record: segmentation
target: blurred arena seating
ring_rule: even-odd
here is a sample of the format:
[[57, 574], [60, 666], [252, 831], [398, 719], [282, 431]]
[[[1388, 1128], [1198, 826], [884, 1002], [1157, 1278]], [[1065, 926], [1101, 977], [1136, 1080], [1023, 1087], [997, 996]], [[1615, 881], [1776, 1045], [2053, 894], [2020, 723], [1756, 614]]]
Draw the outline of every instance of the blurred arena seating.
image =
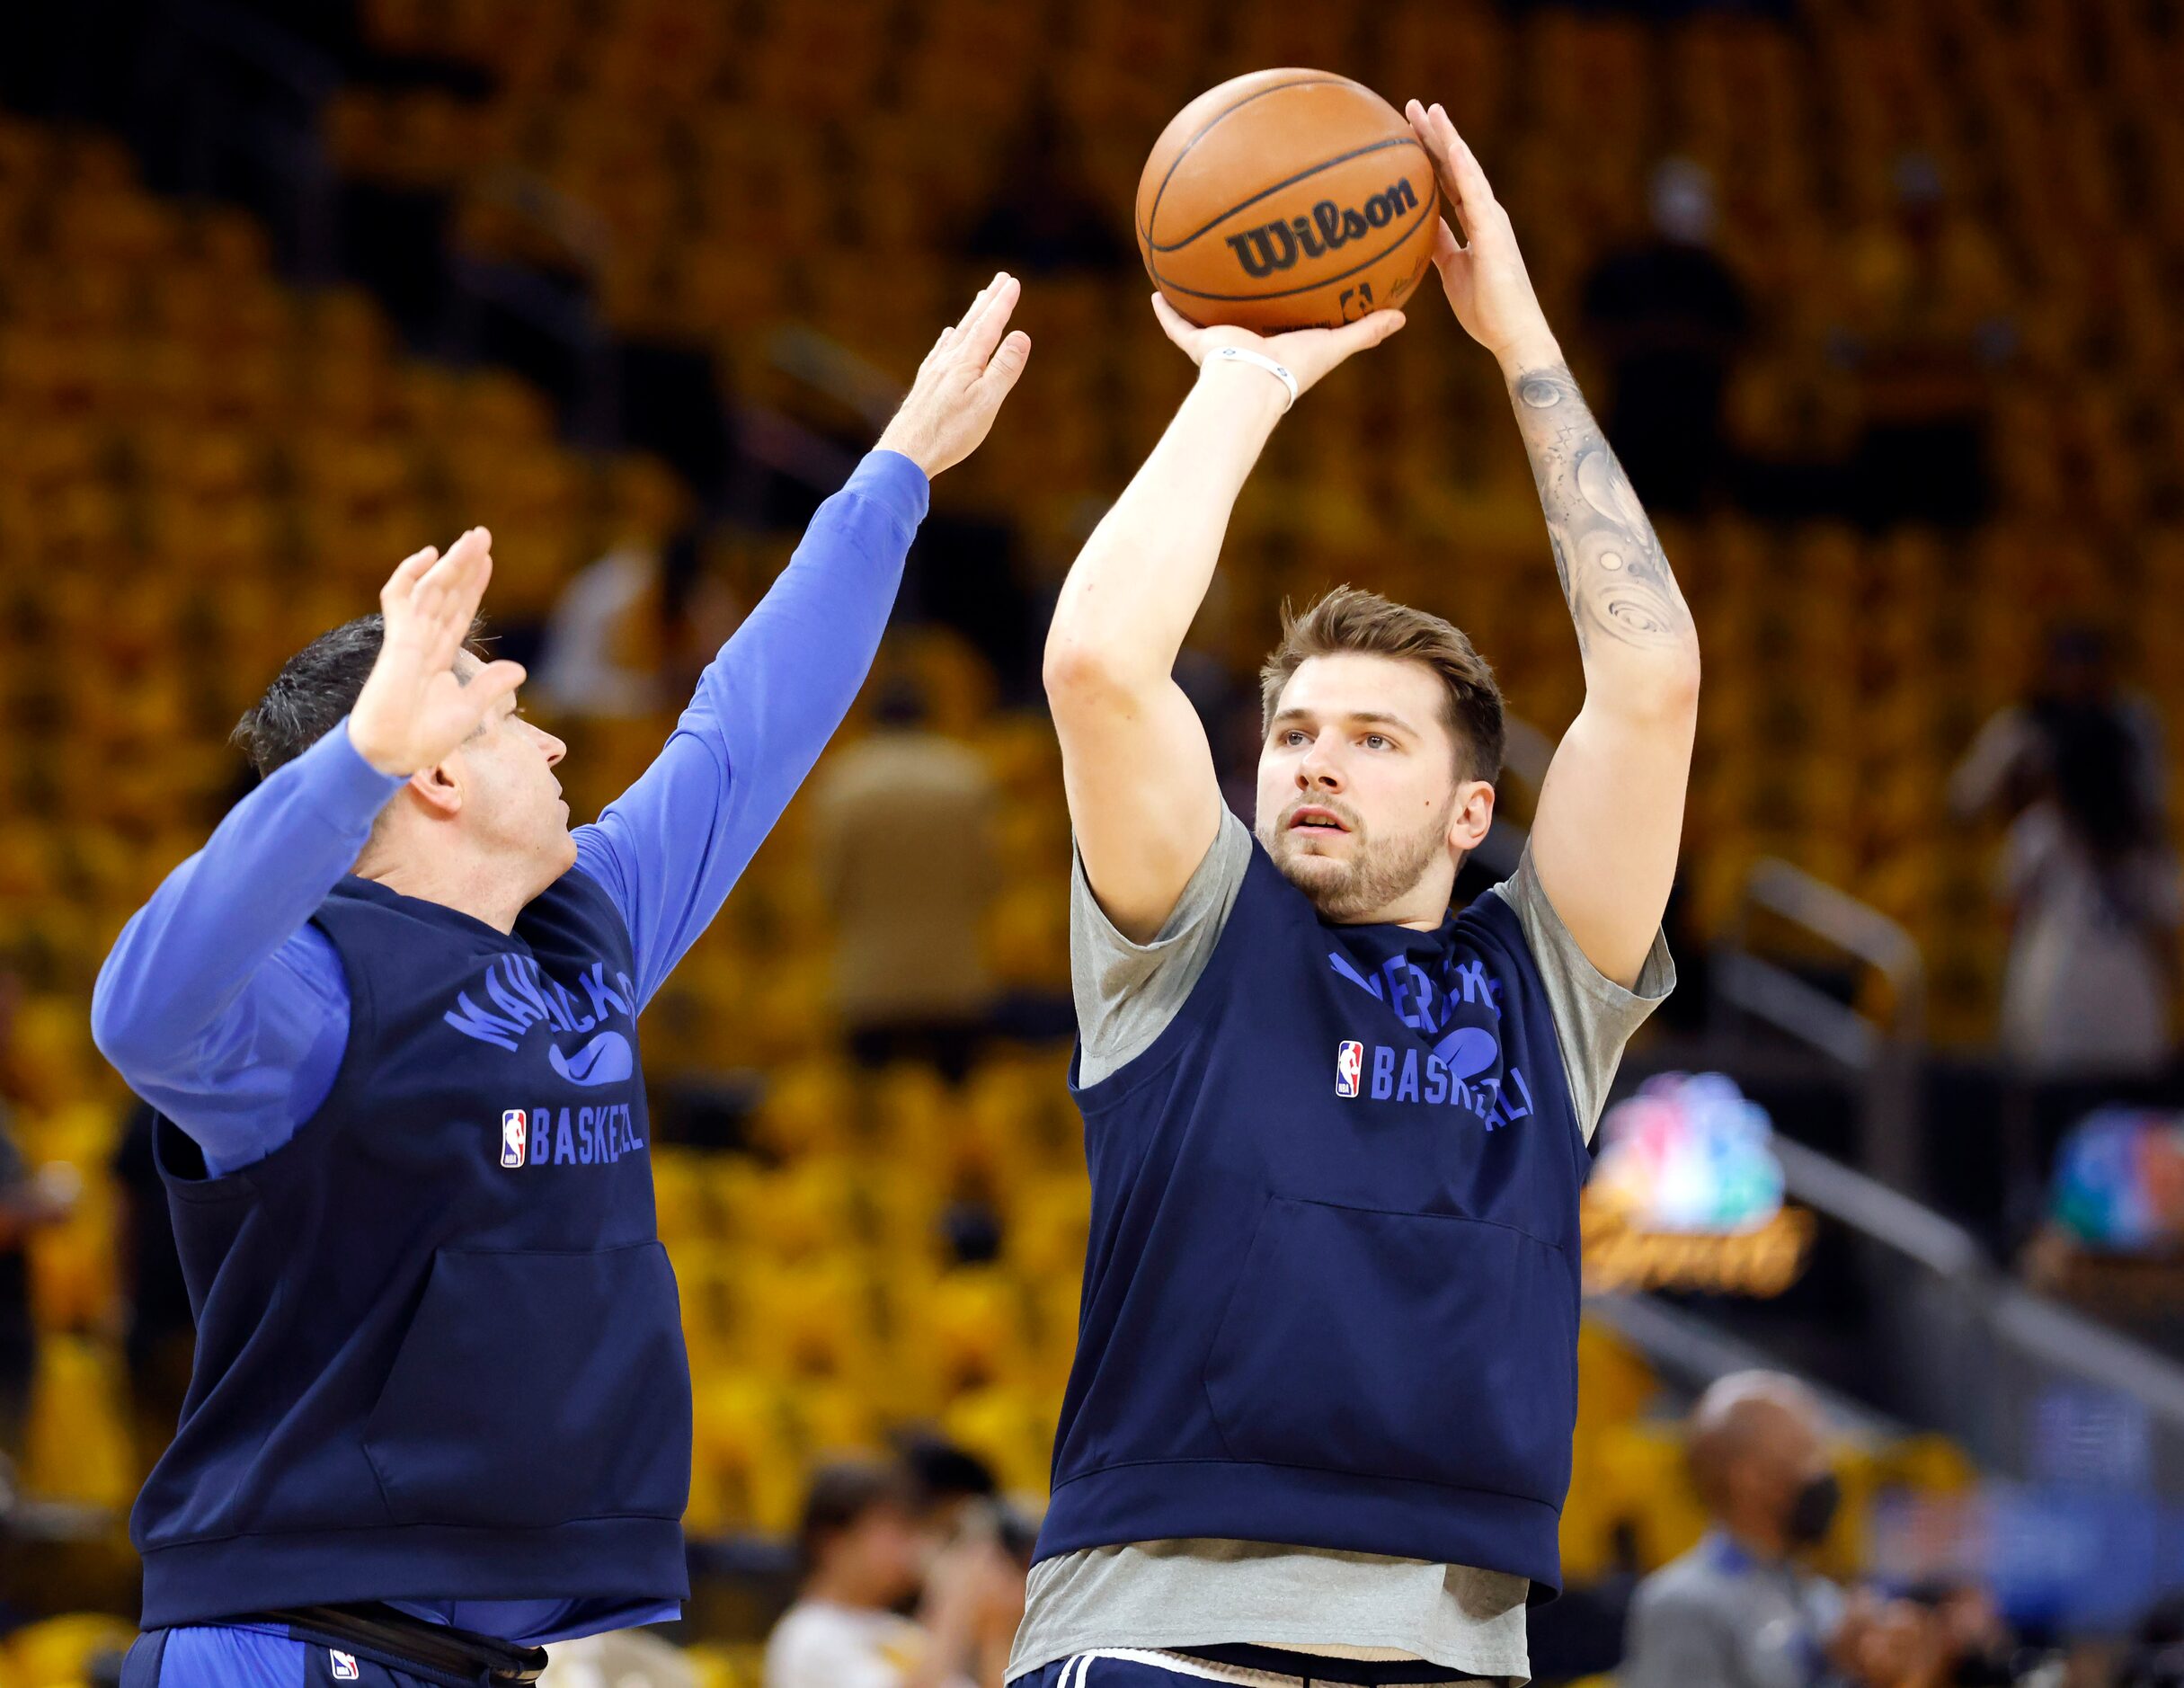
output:
[[[1947, 822], [1941, 777], [1980, 720], [2023, 685], [2043, 626], [2065, 614], [2118, 623], [2136, 676], [2165, 704], [2176, 697], [2184, 503], [2177, 378], [2184, 358], [2164, 280], [2184, 258], [2184, 125], [2174, 101], [2184, 38], [2148, 29], [2131, 0], [2031, 0], [2002, 14], [1975, 0], [1883, 5], [1812, 0], [1792, 25], [1703, 14], [1673, 26], [1541, 8], [1514, 21], [1482, 0], [1401, 0], [1336, 23], [1318, 14], [1176, 0], [1048, 7], [977, 0], [806, 7], [784, 0], [725, 12], [701, 0], [644, 0], [598, 10], [491, 0], [371, 0], [367, 28], [384, 50], [475, 64], [494, 91], [472, 102], [438, 89], [351, 89], [333, 102], [329, 131], [344, 171], [452, 194], [462, 239], [489, 252], [533, 257], [552, 235], [532, 194], [582, 208], [599, 235], [585, 253], [604, 311], [621, 333], [705, 344], [748, 393], [768, 389], [770, 337], [784, 321], [811, 322], [881, 368], [908, 370], [950, 307], [990, 270], [963, 251], [1040, 122], [1070, 138], [1061, 166], [1120, 236], [1149, 137], [1192, 92], [1238, 68], [1293, 61], [1349, 71], [1390, 95], [1445, 99], [1511, 206], [1541, 295], [1575, 352], [1579, 283], [1600, 252], [1642, 231], [1647, 168], [1671, 152], [1703, 164], [1721, 186], [1720, 249], [1765, 310], [1729, 401], [1738, 446], [1756, 460], [1792, 460], [1846, 449], [1860, 399], [1846, 344], [1895, 308], [1912, 260], [1889, 219], [1899, 164], [1914, 156], [1939, 173], [1946, 217], [1923, 316], [1938, 329], [2001, 335], [2010, 350], [1989, 371], [1995, 518], [1970, 539], [1714, 519], [1663, 534], [1700, 620], [1709, 678], [1685, 861], [1703, 931], [1754, 854], [1782, 855], [1903, 921], [1927, 951], [1938, 1037], [1974, 1041], [1990, 1026], [2003, 934], [1990, 912], [1981, 845]], [[1317, 395], [1310, 425], [1282, 433], [1238, 516], [1213, 637], [1238, 667], [1255, 662], [1280, 595], [1350, 576], [1449, 608], [1500, 668], [1517, 710], [1552, 730], [1574, 712], [1579, 680], [1540, 546], [1529, 474], [1491, 365], [1425, 305], [1405, 345]], [[1040, 361], [1005, 431], [942, 495], [1004, 513], [1061, 563], [1085, 494], [1119, 484], [1176, 401], [1182, 369], [1147, 317], [1135, 271], [1037, 277], [1023, 309]]]
[[[2131, 0], [1805, 0], [1792, 23], [1703, 14], [1673, 24], [1463, 0], [1398, 0], [1339, 14], [1200, 0], [1013, 1], [364, 0], [363, 32], [383, 56], [475, 67], [483, 95], [393, 77], [343, 86], [323, 114], [331, 155], [348, 178], [448, 197], [464, 250], [579, 271], [617, 334], [704, 350], [737, 395], [793, 411], [778, 335], [807, 324], [876, 369], [902, 376], [997, 261], [970, 251], [1040, 125], [1119, 245], [1150, 138], [1199, 88], [1252, 66], [1309, 61], [1449, 104], [1511, 207], [1542, 296], [1585, 375], [1576, 298], [1590, 263], [1643, 228], [1646, 171], [1671, 152], [1701, 162], [1720, 184], [1722, 253], [1763, 309], [1729, 400], [1737, 449], [1760, 463], [1841, 458], [1860, 425], [1854, 346], [1901, 298], [1908, 259], [1890, 217], [1899, 160], [1929, 159], [1944, 186], [1948, 226], [1925, 319], [1997, 349], [1980, 371], [1996, 499], [1972, 533], [1725, 512], [1662, 525], [1705, 644], [1707, 685], [1687, 831], [1688, 946], [1718, 928], [1753, 857], [1780, 855], [1900, 921], [1925, 952], [1935, 1040], [1973, 1045], [1991, 1028], [2004, 933], [1989, 903], [1990, 845], [1947, 817], [1945, 774], [1987, 714], [2019, 693], [2048, 624], [2068, 616], [2113, 626], [2130, 677], [2169, 712], [2184, 702], [2184, 341], [2172, 313], [2184, 252], [2184, 28], [2151, 29]], [[201, 838], [239, 777], [224, 734], [289, 651], [365, 608], [395, 560], [475, 522], [495, 532], [494, 617], [535, 626], [576, 569], [619, 545], [657, 546], [688, 518], [689, 493], [653, 458], [571, 449], [543, 393], [509, 374], [411, 356], [368, 294], [283, 281], [266, 230], [237, 209], [154, 198], [115, 139], [0, 115], [0, 945], [30, 985], [6, 1073], [27, 1159], [76, 1167], [84, 1199], [28, 1244], [40, 1356], [20, 1474], [31, 1496], [121, 1511], [155, 1449], [130, 1417], [119, 1352], [118, 1198], [110, 1169], [126, 1102], [84, 1024], [91, 980], [121, 920]], [[1071, 1352], [1088, 1197], [1060, 1047], [1004, 1044], [954, 1088], [924, 1068], [854, 1069], [828, 1000], [829, 920], [797, 805], [646, 1017], [648, 1071], [665, 1088], [756, 1071], [763, 1092], [730, 1142], [658, 1148], [659, 1222], [679, 1271], [697, 1392], [694, 1533], [786, 1531], [813, 1457], [930, 1420], [1035, 1497]], [[1583, 687], [1526, 466], [1494, 368], [1428, 300], [1402, 342], [1315, 393], [1247, 493], [1199, 639], [1236, 674], [1256, 667], [1282, 599], [1350, 578], [1452, 613], [1497, 666], [1516, 712], [1557, 733]], [[1134, 269], [1093, 263], [1027, 277], [1033, 370], [988, 449], [937, 488], [938, 508], [1009, 522], [1031, 591], [1059, 578], [1095, 501], [1119, 486], [1182, 393], [1186, 371], [1150, 322]], [[938, 724], [976, 746], [1006, 796], [990, 952], [1004, 990], [1065, 998], [1068, 826], [1052, 733], [1037, 712], [992, 707], [993, 679], [951, 634], [906, 635]], [[1630, 1344], [1597, 1324], [1584, 1336], [1576, 1470], [1562, 1542], [1575, 1580], [1663, 1563], [1700, 1530], [1659, 1380]], [[1887, 1485], [1947, 1496], [1974, 1479], [1961, 1453], [1922, 1437], [1848, 1448], [1833, 1564], [1860, 1563], [1869, 1499]], [[572, 808], [596, 813], [664, 737], [668, 717], [567, 722]], [[67, 1618], [18, 1633], [0, 1653], [0, 1688], [69, 1683], [109, 1632]], [[957, 1260], [941, 1221], [965, 1202], [999, 1218], [996, 1257]], [[780, 535], [750, 535], [726, 565], [749, 598], [786, 555]], [[755, 1681], [748, 1651], [710, 1655], [714, 1681]]]

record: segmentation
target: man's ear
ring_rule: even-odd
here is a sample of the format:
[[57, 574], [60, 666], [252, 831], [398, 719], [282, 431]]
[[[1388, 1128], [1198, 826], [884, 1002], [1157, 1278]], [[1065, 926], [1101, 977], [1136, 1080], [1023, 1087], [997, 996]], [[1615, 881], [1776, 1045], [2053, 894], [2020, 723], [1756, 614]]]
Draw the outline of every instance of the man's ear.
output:
[[1496, 789], [1491, 783], [1481, 780], [1463, 780], [1458, 786], [1455, 802], [1452, 804], [1448, 835], [1451, 849], [1466, 855], [1481, 845], [1491, 827]]
[[464, 789], [452, 760], [448, 759], [418, 770], [410, 777], [407, 786], [427, 807], [436, 819], [452, 819], [463, 807]]

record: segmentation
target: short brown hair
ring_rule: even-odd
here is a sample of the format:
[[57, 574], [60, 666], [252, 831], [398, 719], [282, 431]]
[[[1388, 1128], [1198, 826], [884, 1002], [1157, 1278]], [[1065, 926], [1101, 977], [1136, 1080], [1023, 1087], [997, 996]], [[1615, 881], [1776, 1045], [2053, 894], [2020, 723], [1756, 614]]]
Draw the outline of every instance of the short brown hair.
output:
[[1390, 600], [1376, 593], [1345, 584], [1331, 590], [1298, 615], [1285, 600], [1282, 609], [1282, 637], [1261, 668], [1263, 733], [1269, 729], [1283, 689], [1306, 659], [1350, 651], [1416, 662], [1430, 669], [1445, 687], [1443, 719], [1469, 764], [1467, 777], [1492, 782], [1499, 778], [1505, 745], [1503, 700], [1492, 670], [1463, 632], [1442, 617]]
[[816, 1568], [821, 1553], [831, 1539], [856, 1525], [872, 1513], [885, 1506], [909, 1514], [915, 1509], [915, 1488], [907, 1471], [896, 1461], [853, 1457], [821, 1466], [812, 1476], [798, 1525], [797, 1542], [801, 1568], [807, 1577]]

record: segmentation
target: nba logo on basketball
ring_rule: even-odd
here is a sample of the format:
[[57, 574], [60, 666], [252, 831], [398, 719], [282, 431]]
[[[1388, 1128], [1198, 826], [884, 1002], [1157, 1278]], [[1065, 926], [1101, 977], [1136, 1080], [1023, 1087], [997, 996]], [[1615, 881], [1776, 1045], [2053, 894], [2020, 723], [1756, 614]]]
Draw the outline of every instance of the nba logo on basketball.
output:
[[1355, 1097], [1359, 1093], [1363, 1058], [1363, 1044], [1356, 1041], [1344, 1041], [1338, 1046], [1336, 1078], [1336, 1093], [1342, 1097]]
[[331, 1675], [333, 1679], [338, 1681], [360, 1681], [360, 1668], [355, 1656], [329, 1648], [331, 1662]]
[[525, 1109], [505, 1110], [502, 1116], [502, 1136], [500, 1162], [502, 1168], [521, 1168], [525, 1164], [528, 1136], [528, 1116]]

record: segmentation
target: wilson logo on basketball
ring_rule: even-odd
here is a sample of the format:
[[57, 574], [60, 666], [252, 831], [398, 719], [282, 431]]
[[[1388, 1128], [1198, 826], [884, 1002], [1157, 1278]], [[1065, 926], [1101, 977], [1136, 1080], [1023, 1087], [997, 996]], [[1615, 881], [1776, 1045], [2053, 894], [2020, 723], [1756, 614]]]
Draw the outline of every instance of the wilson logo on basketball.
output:
[[1331, 200], [1318, 200], [1310, 216], [1301, 215], [1225, 237], [1247, 275], [1256, 280], [1293, 267], [1301, 255], [1314, 260], [1392, 223], [1404, 213], [1418, 209], [1417, 194], [1408, 181], [1400, 179], [1385, 191], [1369, 197], [1361, 207], [1343, 208]]

